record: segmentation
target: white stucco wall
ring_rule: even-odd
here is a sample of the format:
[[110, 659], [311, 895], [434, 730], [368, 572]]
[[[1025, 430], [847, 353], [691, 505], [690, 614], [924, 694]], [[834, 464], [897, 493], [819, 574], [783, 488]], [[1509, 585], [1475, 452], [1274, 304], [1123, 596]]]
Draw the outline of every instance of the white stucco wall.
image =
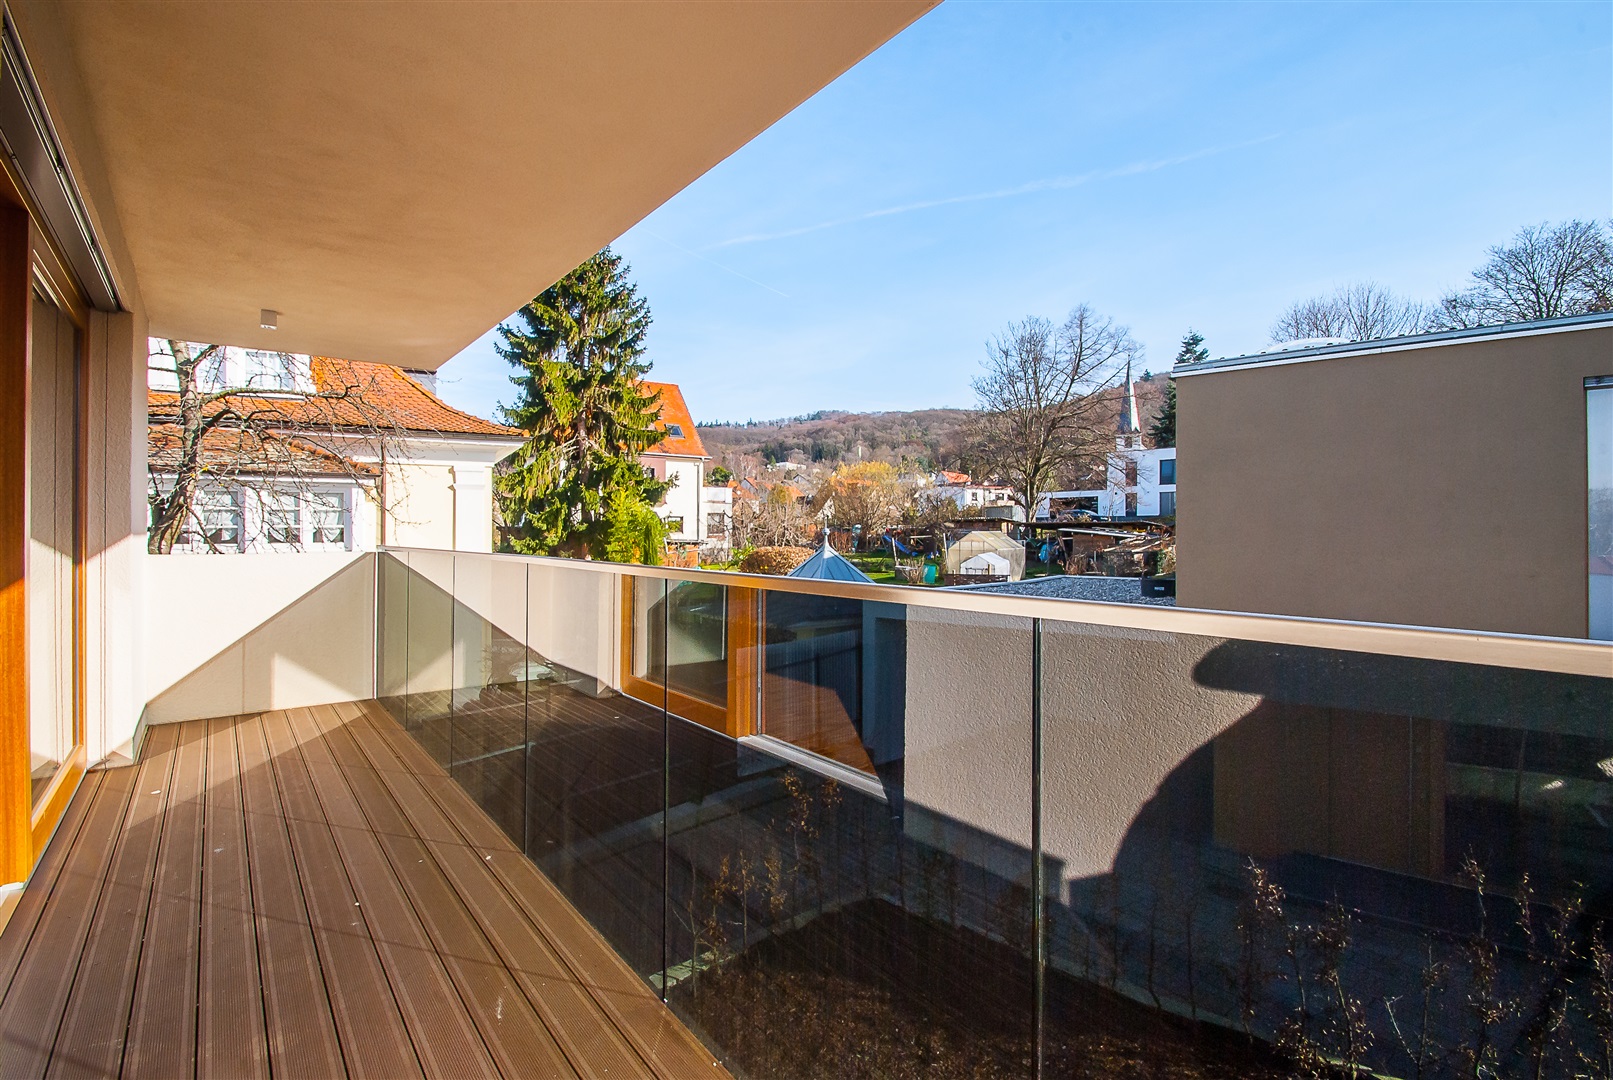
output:
[[656, 512], [664, 519], [675, 517], [682, 518], [683, 529], [668, 534], [668, 540], [694, 542], [704, 539], [706, 533], [702, 500], [703, 460], [698, 458], [646, 455], [647, 464], [654, 460], [660, 465], [656, 473], [674, 482]]
[[[1104, 488], [1050, 492], [1039, 496], [1035, 515], [1038, 520], [1047, 520], [1051, 499], [1093, 498], [1097, 500], [1096, 514], [1105, 517], [1125, 517], [1127, 493], [1135, 493], [1137, 497], [1137, 515], [1147, 517], [1161, 514], [1161, 492], [1176, 492], [1176, 482], [1161, 483], [1161, 461], [1176, 459], [1176, 448], [1118, 450], [1110, 457], [1107, 469], [1108, 486]], [[1135, 486], [1126, 484], [1125, 465], [1128, 459], [1137, 463], [1137, 477]]]
[[145, 722], [151, 724], [369, 698], [374, 691], [374, 555], [339, 553], [274, 553], [223, 557], [145, 556], [142, 625], [145, 648]]
[[[389, 508], [382, 541], [386, 546], [488, 552], [493, 550], [493, 463], [489, 460], [454, 460], [447, 457], [435, 460], [389, 461], [385, 468], [385, 490]], [[485, 447], [472, 447], [484, 457], [491, 456]]]

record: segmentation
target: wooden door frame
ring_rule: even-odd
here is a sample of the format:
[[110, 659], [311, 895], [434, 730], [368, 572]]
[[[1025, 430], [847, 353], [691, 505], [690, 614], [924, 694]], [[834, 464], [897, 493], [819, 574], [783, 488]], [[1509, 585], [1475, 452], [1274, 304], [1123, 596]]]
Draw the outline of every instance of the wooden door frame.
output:
[[27, 581], [29, 530], [29, 389], [28, 351], [31, 328], [32, 287], [31, 222], [27, 211], [19, 205], [0, 200], [0, 466], [0, 565], [0, 656], [7, 661], [0, 668], [0, 882], [26, 881], [33, 864], [29, 729], [30, 719]]
[[[59, 254], [36, 222], [9, 171], [0, 178], [0, 462], [9, 466], [0, 470], [0, 656], [8, 658], [0, 673], [0, 883], [26, 881], [78, 786], [87, 767], [85, 725], [85, 561], [87, 530], [87, 462], [84, 444], [87, 428], [88, 306]], [[74, 409], [71, 610], [72, 671], [70, 697], [74, 744], [36, 803], [32, 795], [28, 596], [30, 454], [32, 389], [31, 352], [34, 294], [41, 291], [64, 312], [79, 332], [73, 360]]]

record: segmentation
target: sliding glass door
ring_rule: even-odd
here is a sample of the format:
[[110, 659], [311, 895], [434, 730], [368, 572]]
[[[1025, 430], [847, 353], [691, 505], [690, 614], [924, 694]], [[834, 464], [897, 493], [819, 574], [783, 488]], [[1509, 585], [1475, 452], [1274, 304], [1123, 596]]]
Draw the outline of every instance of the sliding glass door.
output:
[[79, 327], [40, 285], [33, 293], [29, 344], [30, 398], [29, 404], [28, 597], [29, 732], [31, 804], [37, 814], [83, 744], [78, 704], [78, 505]]
[[27, 616], [29, 696], [29, 784], [36, 848], [48, 832], [84, 766], [80, 684], [81, 528], [79, 466], [82, 333], [71, 314], [53, 298], [44, 281], [36, 280], [32, 297], [29, 333]]

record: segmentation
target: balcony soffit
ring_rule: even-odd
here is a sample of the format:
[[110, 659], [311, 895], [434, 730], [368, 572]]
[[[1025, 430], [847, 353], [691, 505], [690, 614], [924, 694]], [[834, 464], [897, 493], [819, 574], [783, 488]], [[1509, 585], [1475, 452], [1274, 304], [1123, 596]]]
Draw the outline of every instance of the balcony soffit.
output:
[[[121, 234], [153, 334], [434, 368], [905, 27], [939, 0], [832, 3], [647, 2], [527, 4], [225, 4], [84, 2], [43, 7], [26, 3], [27, 25], [50, 21], [69, 46]], [[279, 330], [260, 330], [259, 309], [279, 311]]]

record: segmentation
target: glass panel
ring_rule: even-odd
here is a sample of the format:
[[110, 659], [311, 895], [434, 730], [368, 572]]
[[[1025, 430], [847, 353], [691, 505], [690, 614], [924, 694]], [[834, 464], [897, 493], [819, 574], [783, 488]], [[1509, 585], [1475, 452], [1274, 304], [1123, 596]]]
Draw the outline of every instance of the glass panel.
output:
[[1613, 640], [1613, 386], [1600, 386], [1586, 391], [1588, 436], [1589, 606], [1588, 637], [1600, 640]]
[[408, 629], [410, 577], [408, 552], [382, 552], [377, 554], [377, 622], [378, 634], [377, 657], [377, 695], [380, 702], [402, 723], [407, 719], [408, 657]]
[[1044, 627], [1044, 852], [1050, 875], [1048, 994], [1044, 1049], [1048, 1075], [1066, 1075], [1099, 1053], [1138, 1063], [1140, 1074], [1178, 1075], [1211, 1056], [1231, 1075], [1292, 1075], [1295, 1061], [1332, 1061], [1385, 1076], [1443, 1075], [1456, 1062], [1466, 1075], [1575, 1076], [1582, 1055], [1597, 1053], [1607, 1001], [1592, 970], [1607, 954], [1606, 918], [1613, 917], [1613, 680], [1050, 622]]
[[674, 1008], [738, 1076], [1026, 1075], [1031, 1045], [1030, 758], [1031, 633], [1027, 622], [768, 592], [756, 644], [730, 638], [738, 672], [761, 670], [762, 736], [737, 740], [671, 716], [668, 833], [668, 999]]
[[859, 601], [790, 593], [768, 593], [764, 598], [763, 620], [765, 648], [760, 732], [872, 775], [876, 770], [869, 749], [864, 742], [862, 679], [864, 674], [863, 649], [865, 605]]
[[402, 722], [438, 763], [447, 768], [453, 759], [451, 721], [454, 680], [454, 610], [453, 595], [454, 555], [450, 552], [412, 550], [409, 554], [410, 575], [408, 593], [406, 710]]
[[30, 342], [29, 461], [29, 541], [27, 571], [27, 601], [30, 719], [30, 774], [33, 798], [36, 803], [79, 741], [75, 712], [75, 528], [78, 329], [51, 301], [35, 294]]
[[[530, 567], [528, 599], [529, 648], [539, 657], [528, 678], [527, 853], [624, 958], [645, 978], [658, 982], [663, 960], [663, 926], [664, 714], [659, 701], [650, 704], [622, 694], [616, 659], [621, 621], [618, 587], [631, 589], [634, 606], [663, 611], [665, 586], [662, 580], [621, 578], [611, 574], [534, 562]], [[641, 670], [664, 670], [664, 660], [641, 639], [634, 652]]]
[[454, 556], [454, 660], [450, 773], [517, 844], [524, 845], [527, 685], [543, 663], [524, 646], [527, 634], [526, 563], [464, 554]]
[[634, 674], [660, 685], [665, 679], [671, 690], [717, 706], [726, 706], [728, 685], [727, 625], [728, 621], [727, 588], [717, 584], [675, 581], [662, 597], [660, 593], [641, 589], [634, 593]]

